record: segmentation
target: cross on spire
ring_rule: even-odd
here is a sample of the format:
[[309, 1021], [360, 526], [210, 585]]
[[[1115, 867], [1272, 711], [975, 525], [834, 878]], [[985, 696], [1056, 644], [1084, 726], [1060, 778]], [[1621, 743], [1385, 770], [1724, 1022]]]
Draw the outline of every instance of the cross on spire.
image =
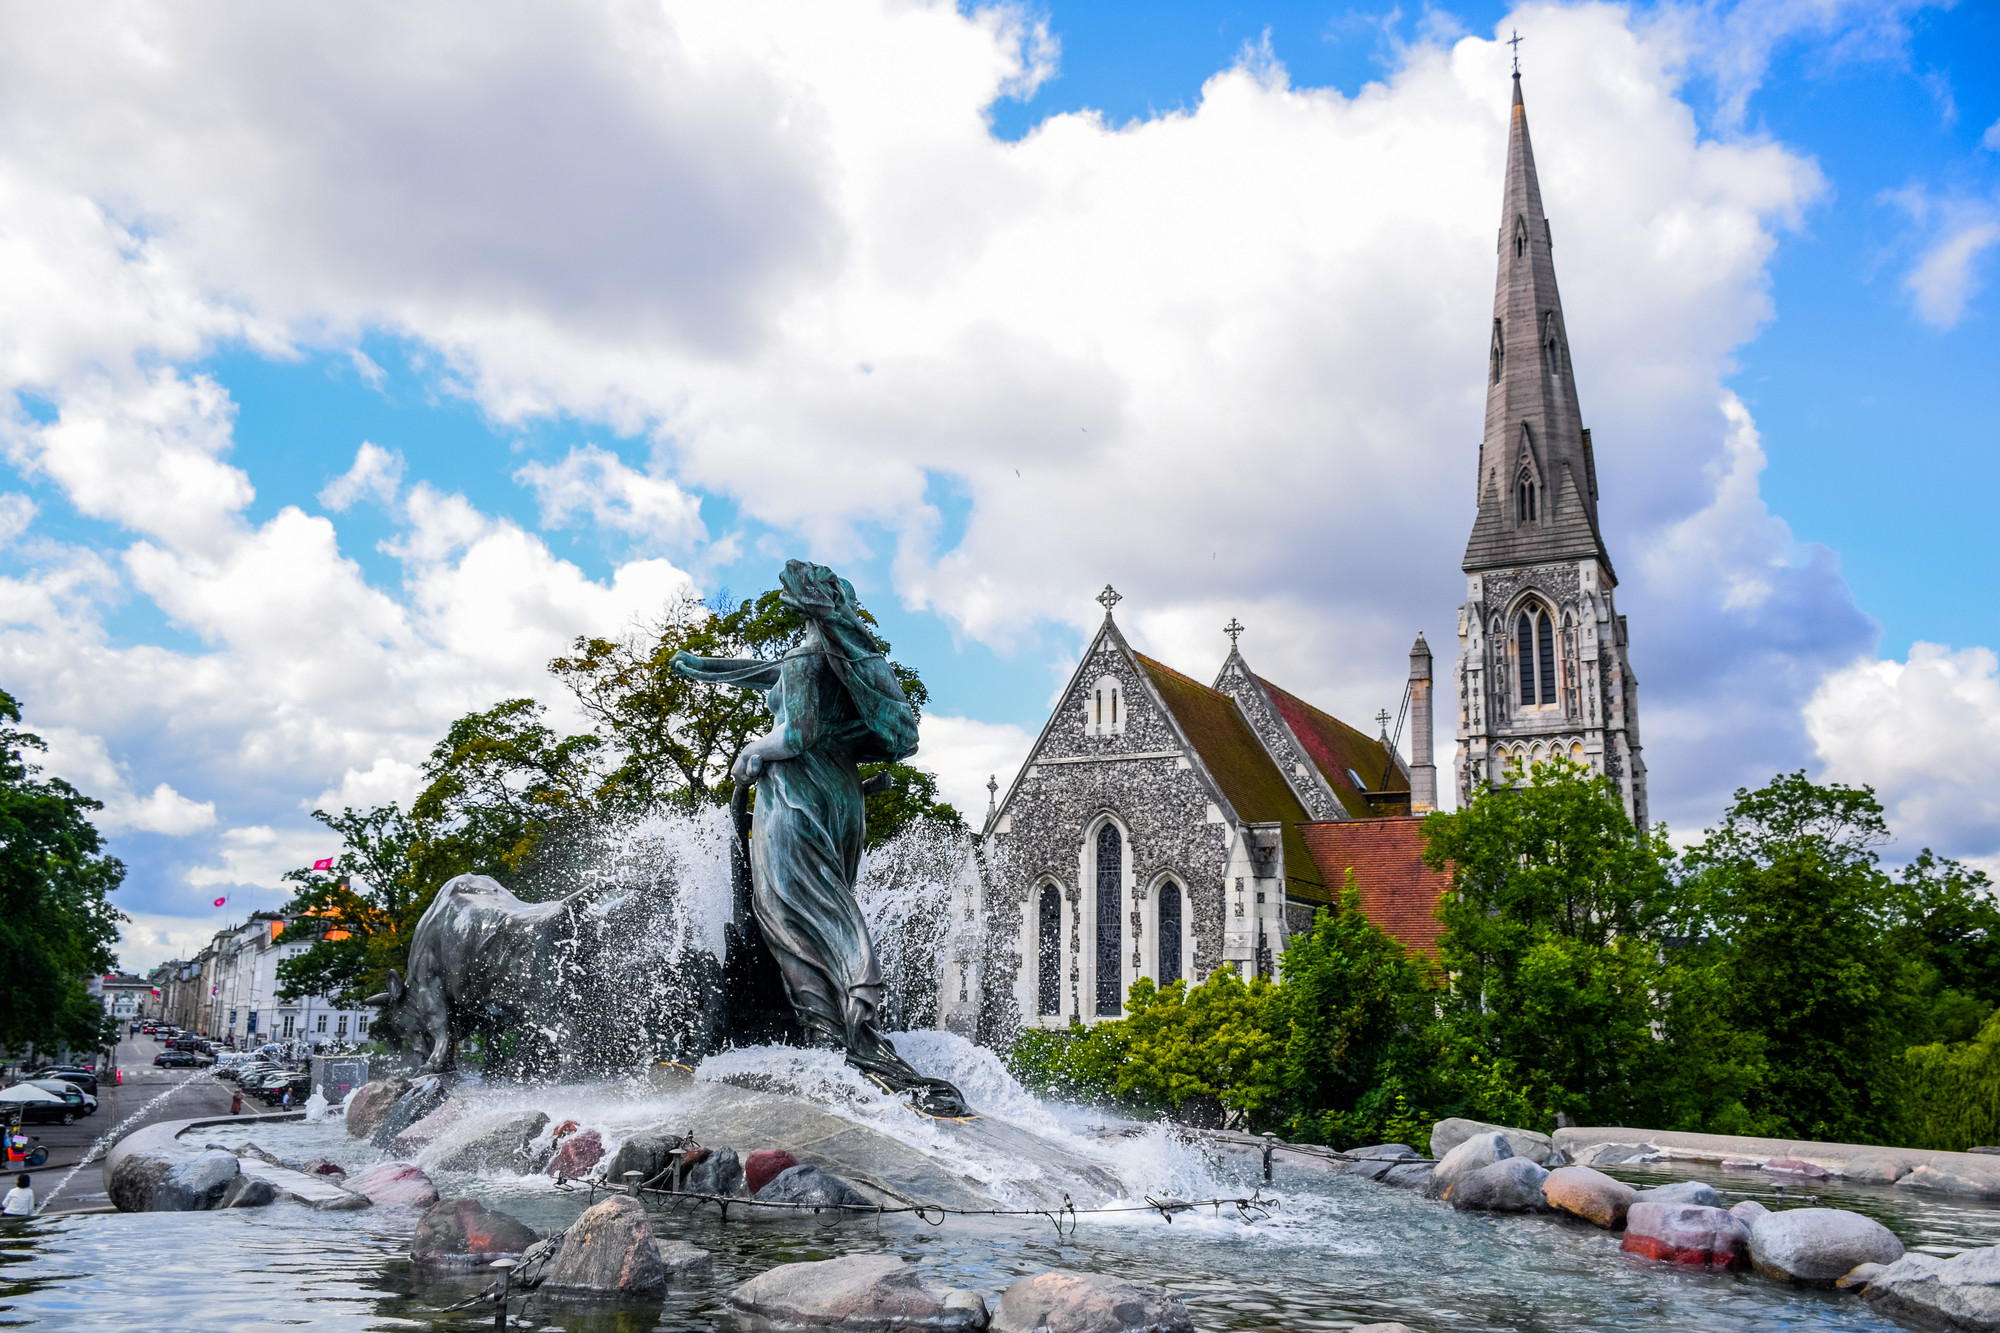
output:
[[1223, 627], [1223, 632], [1231, 638], [1233, 652], [1237, 648], [1238, 640], [1245, 628], [1233, 615], [1230, 622]]
[[1518, 54], [1518, 46], [1523, 40], [1515, 29], [1506, 43], [1513, 48], [1513, 71], [1515, 75], [1519, 75], [1520, 69]]
[[1104, 607], [1108, 618], [1112, 613], [1113, 609], [1117, 603], [1123, 599], [1108, 582], [1101, 593], [1094, 599]]
[[1385, 707], [1376, 714], [1376, 719], [1380, 725], [1383, 736], [1387, 736], [1388, 728], [1391, 717], [1388, 711]]

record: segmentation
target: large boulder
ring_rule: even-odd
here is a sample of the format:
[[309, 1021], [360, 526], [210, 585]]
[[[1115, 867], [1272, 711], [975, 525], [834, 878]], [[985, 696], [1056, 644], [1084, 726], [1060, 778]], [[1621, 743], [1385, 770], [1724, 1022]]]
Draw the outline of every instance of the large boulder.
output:
[[1694, 1267], [1737, 1269], [1749, 1266], [1750, 1229], [1724, 1209], [1690, 1204], [1636, 1202], [1629, 1206], [1621, 1249], [1647, 1258]]
[[1747, 1225], [1753, 1225], [1756, 1218], [1764, 1215], [1771, 1210], [1756, 1200], [1744, 1199], [1729, 1208], [1729, 1212]]
[[1345, 1156], [1352, 1160], [1380, 1160], [1397, 1161], [1418, 1159], [1419, 1155], [1408, 1145], [1396, 1143], [1373, 1145], [1347, 1150]]
[[1589, 1167], [1567, 1165], [1549, 1173], [1542, 1187], [1543, 1198], [1550, 1208], [1607, 1229], [1613, 1229], [1623, 1225], [1626, 1214], [1636, 1195], [1633, 1187]]
[[1716, 1208], [1724, 1207], [1721, 1194], [1708, 1184], [1698, 1181], [1682, 1181], [1635, 1192], [1633, 1203], [1682, 1204]]
[[2000, 1159], [1990, 1165], [1974, 1157], [1959, 1160], [1932, 1161], [1916, 1167], [1894, 1182], [1895, 1188], [1962, 1198], [2000, 1199]]
[[532, 1167], [531, 1145], [548, 1123], [548, 1116], [541, 1111], [497, 1112], [469, 1125], [463, 1138], [448, 1149], [434, 1165], [437, 1170], [473, 1171], [507, 1170], [521, 1175]]
[[1496, 1162], [1465, 1177], [1452, 1189], [1450, 1201], [1456, 1211], [1508, 1212], [1512, 1213], [1540, 1211], [1546, 1206], [1542, 1191], [1550, 1173], [1525, 1158], [1511, 1157]]
[[[407, 1091], [391, 1105], [369, 1136], [371, 1143], [378, 1149], [390, 1151], [400, 1135], [447, 1103], [450, 1093], [448, 1081], [440, 1075], [430, 1075], [414, 1080]], [[352, 1125], [350, 1112], [350, 1133]]]
[[710, 1150], [702, 1150], [692, 1164], [686, 1168], [682, 1190], [692, 1193], [725, 1196], [741, 1194], [745, 1181], [745, 1172], [736, 1152], [729, 1147]]
[[440, 1195], [431, 1179], [421, 1168], [407, 1162], [390, 1162], [381, 1164], [343, 1182], [346, 1188], [364, 1196], [376, 1204], [401, 1204], [422, 1207], [428, 1207], [438, 1202]]
[[1771, 1173], [1789, 1175], [1810, 1180], [1822, 1180], [1828, 1178], [1831, 1173], [1819, 1164], [1791, 1157], [1790, 1156], [1769, 1158], [1762, 1166], [1762, 1170]]
[[1425, 1190], [1425, 1197], [1448, 1200], [1454, 1186], [1461, 1180], [1479, 1170], [1515, 1155], [1506, 1136], [1497, 1130], [1463, 1140], [1438, 1160]]
[[429, 1146], [462, 1118], [468, 1105], [464, 1098], [455, 1096], [447, 1099], [393, 1137], [388, 1150], [399, 1156], [412, 1156]]
[[106, 1173], [106, 1191], [113, 1205], [121, 1212], [148, 1211], [153, 1194], [174, 1163], [172, 1158], [145, 1153], [132, 1152], [118, 1156], [110, 1165]]
[[1909, 1254], [1872, 1275], [1862, 1294], [1877, 1310], [1918, 1325], [1982, 1331], [2000, 1329], [2000, 1249], [1982, 1248], [1946, 1258], [1917, 1253]]
[[1181, 1297], [1165, 1288], [1147, 1283], [1133, 1282], [1101, 1274], [1056, 1271], [1018, 1279], [1003, 1292], [990, 1327], [993, 1333], [1193, 1333], [1194, 1326]]
[[1423, 1191], [1429, 1186], [1434, 1170], [1434, 1164], [1427, 1162], [1412, 1162], [1392, 1165], [1389, 1170], [1378, 1177], [1380, 1183], [1391, 1187]]
[[234, 1154], [218, 1149], [211, 1149], [172, 1164], [153, 1189], [149, 1206], [151, 1211], [205, 1211], [219, 1207], [229, 1187], [241, 1175], [241, 1163]]
[[263, 1178], [239, 1174], [229, 1184], [216, 1205], [218, 1209], [249, 1208], [266, 1206], [280, 1197], [280, 1191], [272, 1181]]
[[782, 1149], [766, 1149], [751, 1152], [744, 1161], [745, 1179], [745, 1189], [753, 1196], [761, 1191], [763, 1187], [784, 1171], [798, 1164], [797, 1158], [789, 1151]]
[[1764, 1276], [1805, 1285], [1828, 1286], [1862, 1263], [1892, 1264], [1904, 1256], [1904, 1246], [1885, 1226], [1860, 1214], [1831, 1208], [1803, 1208], [1767, 1213], [1755, 1219], [1750, 1230], [1752, 1265]]
[[677, 1136], [635, 1135], [622, 1143], [606, 1164], [604, 1179], [614, 1186], [623, 1187], [627, 1172], [639, 1172], [640, 1184], [650, 1181], [670, 1165], [670, 1152], [681, 1144]]
[[[926, 1279], [925, 1270], [894, 1255], [854, 1255], [824, 1261], [786, 1264], [768, 1270], [729, 1292], [725, 1303], [752, 1328], [838, 1330], [842, 1333], [896, 1333], [909, 1329], [977, 1331], [988, 1327], [988, 1313], [983, 1299], [972, 1291], [949, 1288]], [[1022, 1326], [1050, 1331], [1055, 1324]]]
[[1458, 1118], [1448, 1118], [1435, 1123], [1431, 1132], [1431, 1155], [1441, 1161], [1454, 1149], [1472, 1138], [1498, 1132], [1508, 1139], [1511, 1155], [1524, 1157], [1546, 1168], [1568, 1164], [1568, 1159], [1555, 1144], [1550, 1136], [1521, 1129]]
[[599, 1132], [595, 1130], [582, 1130], [565, 1137], [545, 1168], [546, 1174], [571, 1179], [582, 1178], [604, 1157], [604, 1150]]
[[758, 1201], [829, 1207], [872, 1207], [871, 1201], [857, 1191], [844, 1180], [814, 1165], [802, 1164], [785, 1169], [754, 1196]]
[[517, 1259], [539, 1239], [533, 1230], [506, 1213], [488, 1210], [477, 1199], [464, 1198], [441, 1201], [426, 1210], [417, 1223], [410, 1246], [413, 1264], [424, 1269], [464, 1269], [483, 1266], [502, 1258]]
[[1915, 1168], [1919, 1163], [1908, 1155], [1891, 1151], [1862, 1152], [1849, 1159], [1841, 1168], [1841, 1176], [1850, 1182], [1889, 1185], [1895, 1184]]
[[347, 1106], [345, 1125], [348, 1135], [359, 1138], [370, 1138], [394, 1105], [410, 1090], [411, 1080], [400, 1076], [392, 1076], [365, 1084], [351, 1094]]
[[[610, 1299], [659, 1299], [667, 1290], [673, 1277], [644, 1207], [635, 1198], [615, 1194], [587, 1208], [565, 1232], [553, 1264], [547, 1270], [540, 1287], [544, 1293]], [[712, 1260], [707, 1252], [675, 1240], [680, 1274], [703, 1270]]]

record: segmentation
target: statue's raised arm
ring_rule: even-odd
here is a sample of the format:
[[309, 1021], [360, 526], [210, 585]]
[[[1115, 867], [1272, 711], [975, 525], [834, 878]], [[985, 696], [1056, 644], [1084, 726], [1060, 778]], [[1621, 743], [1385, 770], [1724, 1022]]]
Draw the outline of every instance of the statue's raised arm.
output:
[[675, 676], [763, 692], [774, 716], [772, 731], [747, 744], [731, 768], [738, 783], [755, 783], [757, 800], [750, 858], [754, 912], [809, 1041], [845, 1051], [848, 1061], [889, 1088], [915, 1092], [920, 1105], [934, 1114], [965, 1115], [964, 1099], [950, 1083], [921, 1075], [904, 1061], [875, 1024], [884, 984], [853, 888], [866, 834], [860, 763], [900, 760], [917, 750], [917, 719], [860, 613], [851, 585], [826, 567], [793, 560], [781, 576], [781, 601], [801, 614], [808, 624], [802, 642], [778, 662], [713, 659], [678, 653], [669, 666]]

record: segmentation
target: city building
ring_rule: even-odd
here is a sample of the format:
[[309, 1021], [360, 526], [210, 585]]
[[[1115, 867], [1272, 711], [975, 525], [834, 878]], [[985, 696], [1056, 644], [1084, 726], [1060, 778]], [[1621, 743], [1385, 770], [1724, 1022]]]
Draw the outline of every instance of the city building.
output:
[[367, 1040], [372, 1011], [364, 1008], [344, 1008], [323, 997], [280, 998], [277, 964], [310, 948], [310, 941], [279, 941], [280, 934], [296, 919], [266, 912], [253, 914], [246, 923], [219, 931], [195, 958], [161, 964], [148, 979], [148, 987], [160, 989], [155, 1017], [211, 1039], [249, 1048], [269, 1042], [296, 1042], [307, 1048], [356, 1044]]

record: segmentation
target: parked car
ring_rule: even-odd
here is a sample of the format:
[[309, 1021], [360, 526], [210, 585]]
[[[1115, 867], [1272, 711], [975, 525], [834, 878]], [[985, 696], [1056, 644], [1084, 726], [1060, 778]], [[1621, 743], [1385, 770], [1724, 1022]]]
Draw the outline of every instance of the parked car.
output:
[[265, 1062], [251, 1061], [237, 1064], [224, 1071], [222, 1076], [238, 1084], [249, 1091], [262, 1076], [277, 1072], [276, 1067]]
[[67, 1102], [74, 1098], [82, 1105], [84, 1115], [94, 1114], [98, 1105], [96, 1096], [67, 1079], [51, 1078], [31, 1078], [24, 1081], [44, 1090], [62, 1096]]
[[60, 1079], [74, 1084], [84, 1092], [94, 1096], [98, 1093], [98, 1080], [96, 1071], [76, 1066], [49, 1066], [28, 1072], [24, 1077], [29, 1080]]
[[40, 1101], [23, 1103], [19, 1108], [21, 1123], [59, 1123], [65, 1125], [73, 1124], [85, 1114], [82, 1106], [65, 1101]]
[[192, 1052], [177, 1050], [165, 1050], [155, 1056], [153, 1062], [156, 1066], [167, 1067], [196, 1067], [204, 1063]]
[[288, 1073], [284, 1076], [266, 1080], [256, 1091], [256, 1095], [267, 1104], [278, 1105], [283, 1102], [285, 1093], [289, 1090], [295, 1103], [302, 1103], [310, 1091], [310, 1075], [302, 1073]]

